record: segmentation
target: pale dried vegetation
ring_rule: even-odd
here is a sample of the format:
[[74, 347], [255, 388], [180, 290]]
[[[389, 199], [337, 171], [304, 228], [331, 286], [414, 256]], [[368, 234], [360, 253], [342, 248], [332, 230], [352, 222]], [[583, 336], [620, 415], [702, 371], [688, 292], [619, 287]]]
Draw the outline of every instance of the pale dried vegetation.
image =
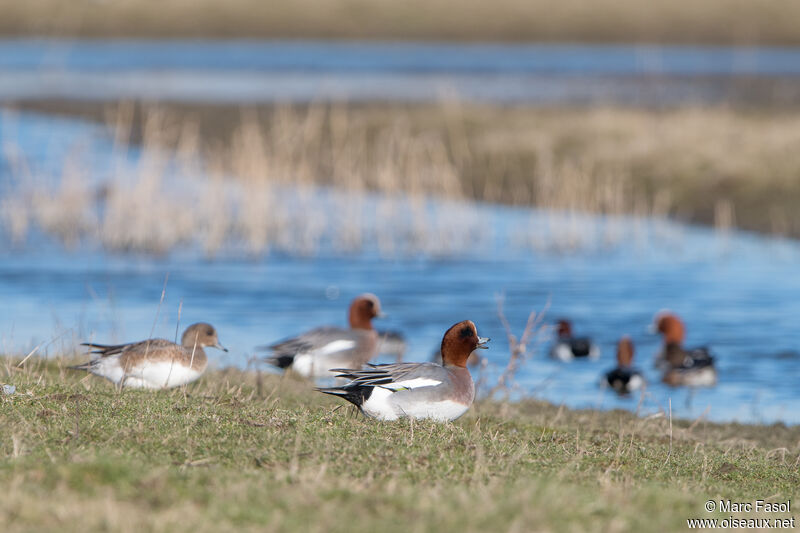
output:
[[[382, 254], [427, 253], [448, 254], [502, 241], [539, 246], [545, 233], [552, 243], [566, 247], [597, 240], [596, 228], [581, 221], [581, 214], [636, 215], [621, 226], [637, 226], [646, 217], [675, 217], [727, 229], [733, 226], [795, 236], [800, 235], [800, 219], [793, 208], [800, 196], [800, 150], [800, 114], [793, 112], [746, 113], [725, 109], [686, 109], [666, 111], [615, 109], [542, 110], [470, 106], [450, 102], [423, 107], [318, 105], [242, 111], [229, 127], [215, 127], [214, 112], [187, 113], [152, 109], [136, 114], [132, 106], [120, 105], [106, 116], [112, 138], [109, 169], [101, 170], [82, 150], [64, 159], [59, 176], [37, 175], [36, 165], [8, 138], [3, 139], [3, 156], [17, 183], [3, 199], [2, 225], [15, 241], [23, 243], [34, 227], [69, 244], [98, 240], [108, 249], [164, 252], [183, 245], [199, 245], [211, 256], [232, 246], [257, 255], [273, 250], [296, 254], [343, 253], [375, 248]], [[473, 200], [546, 208], [545, 214], [517, 214], [506, 235], [497, 235], [484, 209]], [[631, 236], [610, 224], [600, 239], [611, 243]]]
[[95, 37], [218, 37], [383, 39], [533, 41], [657, 42], [758, 44], [771, 43], [789, 44], [800, 42], [800, 6], [793, 0], [754, 1], [750, 0], [658, 0], [645, 3], [634, 0], [569, 0], [558, 2], [542, 0], [502, 0], [491, 2], [476, 0], [409, 0], [402, 2], [383, 0], [230, 0], [223, 2], [208, 0], [189, 2], [182, 0], [78, 0], [66, 3], [58, 0], [28, 0], [24, 2], [7, 1], [0, 5], [0, 32], [9, 35], [32, 35]]

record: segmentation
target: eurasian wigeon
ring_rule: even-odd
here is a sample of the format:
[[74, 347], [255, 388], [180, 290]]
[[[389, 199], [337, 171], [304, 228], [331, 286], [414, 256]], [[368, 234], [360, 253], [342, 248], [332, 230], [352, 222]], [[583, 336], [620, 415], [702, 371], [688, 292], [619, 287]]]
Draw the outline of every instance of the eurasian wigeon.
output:
[[366, 293], [354, 298], [349, 309], [349, 321], [350, 329], [335, 327], [319, 327], [267, 347], [273, 354], [265, 360], [271, 365], [284, 369], [289, 369], [307, 378], [330, 377], [329, 369], [340, 367], [360, 368], [378, 354], [379, 336], [372, 326], [372, 319], [382, 316], [380, 302], [374, 294]]
[[208, 360], [203, 348], [212, 347], [228, 352], [219, 342], [217, 333], [212, 325], [205, 323], [196, 323], [186, 329], [179, 345], [164, 339], [151, 339], [139, 342], [114, 345], [105, 345], [94, 343], [81, 344], [92, 349], [91, 353], [99, 356], [86, 363], [70, 368], [78, 370], [84, 370], [107, 379], [120, 387], [161, 389], [179, 386], [193, 382], [206, 370]]
[[702, 347], [687, 349], [683, 347], [685, 336], [685, 326], [677, 315], [668, 311], [661, 311], [655, 316], [652, 328], [662, 335], [664, 343], [662, 349], [657, 355], [655, 361], [655, 366], [663, 372], [662, 381], [667, 384], [673, 386], [685, 385], [694, 387], [715, 385], [717, 381], [717, 374], [714, 364], [714, 359], [707, 347]]
[[618, 366], [605, 375], [605, 382], [621, 395], [625, 395], [630, 393], [643, 387], [645, 383], [643, 376], [639, 371], [632, 367], [632, 363], [634, 355], [634, 346], [632, 340], [627, 336], [623, 336], [618, 343], [617, 350], [617, 358]]
[[556, 324], [556, 328], [557, 338], [550, 351], [550, 356], [555, 359], [565, 362], [569, 362], [576, 358], [582, 358], [597, 359], [600, 355], [600, 350], [598, 346], [592, 342], [590, 338], [586, 337], [573, 337], [571, 322], [565, 319], [561, 319]]
[[381, 420], [391, 421], [403, 417], [441, 421], [455, 420], [466, 412], [474, 400], [475, 390], [472, 378], [466, 366], [470, 354], [477, 348], [486, 348], [485, 344], [489, 339], [479, 337], [475, 324], [467, 319], [454, 325], [444, 334], [441, 349], [444, 361], [443, 365], [429, 362], [421, 363], [399, 363], [383, 365], [372, 365], [365, 370], [336, 369], [337, 377], [350, 379], [348, 383], [340, 387], [316, 389], [321, 392], [341, 397], [354, 404], [367, 416]]
[[[476, 348], [470, 355], [467, 361], [467, 366], [471, 368], [479, 367], [483, 360], [483, 358]], [[442, 363], [442, 353], [440, 348], [438, 348], [432, 352], [431, 362], [441, 365]]]

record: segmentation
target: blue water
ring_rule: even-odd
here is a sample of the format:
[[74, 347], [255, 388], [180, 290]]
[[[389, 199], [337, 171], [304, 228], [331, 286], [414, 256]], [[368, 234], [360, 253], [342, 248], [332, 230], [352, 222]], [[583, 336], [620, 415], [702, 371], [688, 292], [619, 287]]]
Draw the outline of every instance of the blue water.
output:
[[226, 102], [315, 101], [323, 99], [424, 101], [452, 97], [478, 101], [553, 103], [598, 102], [664, 104], [735, 101], [752, 99], [796, 101], [800, 76], [800, 48], [786, 48], [549, 44], [487, 44], [285, 41], [89, 41], [24, 39], [0, 41], [0, 101], [55, 98], [101, 100], [135, 99]]
[[800, 49], [775, 47], [741, 47], [633, 45], [442, 43], [293, 41], [112, 40], [82, 40], [0, 40], [0, 68], [28, 70], [61, 69], [84, 71], [157, 70], [210, 70], [366, 72], [417, 72], [592, 74], [632, 75], [651, 74], [682, 75], [783, 75], [800, 76]]
[[[378, 326], [404, 331], [410, 345], [406, 360], [426, 360], [449, 325], [466, 318], [476, 321], [481, 335], [492, 337], [484, 383], [492, 386], [508, 358], [508, 342], [497, 312], [497, 295], [504, 295], [504, 311], [516, 335], [520, 335], [530, 312], [546, 310], [546, 324], [560, 317], [572, 318], [577, 333], [593, 336], [603, 351], [600, 361], [559, 364], [545, 356], [552, 334], [543, 330], [531, 345], [531, 357], [517, 374], [515, 395], [532, 395], [568, 406], [637, 409], [646, 414], [672, 409], [680, 417], [800, 424], [800, 327], [800, 276], [796, 275], [800, 254], [799, 243], [736, 232], [725, 233], [663, 221], [594, 217], [481, 204], [440, 205], [431, 199], [431, 208], [447, 214], [459, 213], [454, 226], [465, 228], [461, 244], [445, 251], [428, 246], [388, 255], [370, 238], [358, 249], [344, 253], [329, 243], [334, 236], [323, 233], [318, 247], [300, 254], [290, 248], [273, 248], [258, 254], [247, 253], [232, 243], [209, 260], [198, 242], [186, 242], [161, 256], [106, 251], [101, 240], [88, 234], [70, 249], [34, 226], [19, 243], [10, 241], [7, 209], [17, 190], [18, 172], [8, 153], [25, 154], [35, 180], [58, 187], [70, 150], [77, 142], [93, 170], [86, 178], [98, 184], [120, 177], [118, 170], [137, 163], [141, 153], [135, 150], [115, 156], [102, 129], [80, 121], [23, 113], [2, 119], [2, 143], [7, 148], [0, 160], [0, 189], [4, 216], [0, 218], [0, 347], [4, 353], [25, 354], [37, 346], [37, 355], [53, 356], [74, 350], [80, 341], [112, 342], [143, 339], [151, 334], [174, 339], [176, 327], [201, 320], [213, 323], [231, 354], [210, 352], [215, 364], [245, 366], [255, 347], [321, 324], [344, 324], [349, 299], [364, 290], [378, 294], [389, 317]], [[720, 385], [693, 393], [661, 386], [651, 363], [660, 341], [645, 332], [655, 312], [665, 307], [677, 311], [687, 323], [689, 345], [708, 344], [719, 361]], [[637, 347], [636, 359], [650, 383], [645, 396], [621, 399], [598, 387], [600, 376], [614, 365], [614, 344], [623, 333], [631, 335]], [[555, 246], [568, 234], [578, 238], [573, 248]], [[333, 192], [323, 190], [313, 197], [322, 207]], [[166, 299], [159, 303], [166, 278]]]

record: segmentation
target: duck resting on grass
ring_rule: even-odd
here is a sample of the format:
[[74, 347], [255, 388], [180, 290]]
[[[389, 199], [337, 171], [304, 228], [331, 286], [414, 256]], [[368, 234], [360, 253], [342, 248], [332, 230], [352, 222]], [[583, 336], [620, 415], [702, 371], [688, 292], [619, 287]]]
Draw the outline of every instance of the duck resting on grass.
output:
[[278, 368], [291, 370], [306, 378], [330, 377], [330, 369], [343, 366], [360, 368], [378, 354], [379, 340], [378, 333], [373, 329], [372, 319], [382, 316], [380, 301], [374, 294], [366, 293], [355, 298], [350, 304], [348, 317], [350, 329], [326, 326], [313, 329], [292, 338], [287, 339], [266, 347], [273, 352], [264, 361]]
[[343, 386], [316, 389], [323, 393], [341, 397], [357, 406], [364, 415], [381, 420], [390, 421], [405, 417], [415, 419], [430, 419], [438, 421], [452, 421], [463, 415], [470, 407], [474, 399], [475, 392], [473, 380], [467, 368], [467, 361], [474, 349], [485, 348], [489, 339], [479, 337], [475, 324], [471, 321], [465, 320], [450, 327], [444, 335], [441, 347], [444, 363], [401, 363], [378, 365], [371, 365], [366, 369], [333, 369], [338, 373], [336, 377], [351, 380]]
[[212, 347], [228, 352], [219, 342], [217, 333], [212, 325], [205, 323], [196, 323], [186, 329], [179, 345], [164, 339], [150, 339], [138, 342], [115, 345], [106, 345], [94, 343], [81, 344], [92, 349], [91, 353], [98, 356], [90, 361], [70, 368], [89, 372], [107, 379], [121, 387], [160, 389], [179, 386], [190, 383], [199, 378], [206, 369], [208, 360], [203, 348]]
[[566, 362], [579, 358], [597, 359], [600, 355], [599, 347], [595, 344], [587, 337], [573, 337], [572, 328], [571, 322], [565, 319], [561, 319], [556, 324], [557, 339], [551, 348], [550, 353], [551, 358]]
[[618, 367], [605, 374], [605, 383], [614, 389], [618, 394], [623, 395], [629, 394], [633, 391], [641, 389], [644, 385], [645, 381], [642, 375], [639, 371], [632, 367], [632, 363], [634, 355], [634, 346], [632, 340], [627, 336], [623, 336], [618, 343], [617, 352]]

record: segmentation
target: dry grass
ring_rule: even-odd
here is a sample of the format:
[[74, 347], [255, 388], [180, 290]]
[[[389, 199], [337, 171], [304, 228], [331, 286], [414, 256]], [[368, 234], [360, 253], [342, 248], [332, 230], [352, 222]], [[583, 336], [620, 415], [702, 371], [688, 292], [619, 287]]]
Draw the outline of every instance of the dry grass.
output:
[[800, 44], [800, 6], [792, 0], [705, 0], [701, 2], [686, 0], [660, 0], [644, 4], [635, 0], [569, 0], [555, 3], [542, 0], [505, 0], [489, 3], [478, 0], [456, 2], [452, 0], [391, 2], [386, 0], [280, 0], [269, 2], [245, 0], [187, 2], [183, 0], [82, 0], [66, 3], [56, 0], [30, 0], [23, 2], [4, 1], [0, 10], [0, 32], [7, 35], [48, 35], [88, 37], [218, 37], [465, 40], [512, 40], [618, 42], [624, 41], [689, 43]]
[[[31, 227], [39, 227], [68, 243], [97, 238], [108, 248], [163, 252], [186, 243], [199, 243], [211, 255], [233, 241], [255, 255], [271, 249], [311, 255], [325, 246], [340, 252], [358, 251], [371, 242], [383, 253], [452, 253], [493, 236], [467, 201], [476, 200], [546, 208], [563, 212], [670, 217], [727, 228], [735, 227], [800, 237], [800, 216], [794, 207], [800, 199], [800, 151], [800, 111], [743, 112], [726, 109], [684, 109], [661, 111], [618, 109], [541, 109], [464, 106], [451, 102], [430, 106], [339, 106], [281, 107], [244, 111], [228, 108], [184, 107], [143, 110], [124, 105], [102, 115], [114, 134], [120, 159], [134, 144], [144, 146], [143, 155], [135, 165], [121, 166], [98, 187], [87, 177], [93, 170], [67, 160], [57, 185], [22, 179], [18, 190], [4, 199], [3, 226], [16, 240], [23, 241]], [[6, 159], [22, 178], [32, 165], [20, 154]], [[541, 228], [520, 229], [519, 242], [530, 244]], [[101, 116], [97, 107], [80, 110], [91, 116]], [[571, 247], [569, 235], [552, 237]]]

